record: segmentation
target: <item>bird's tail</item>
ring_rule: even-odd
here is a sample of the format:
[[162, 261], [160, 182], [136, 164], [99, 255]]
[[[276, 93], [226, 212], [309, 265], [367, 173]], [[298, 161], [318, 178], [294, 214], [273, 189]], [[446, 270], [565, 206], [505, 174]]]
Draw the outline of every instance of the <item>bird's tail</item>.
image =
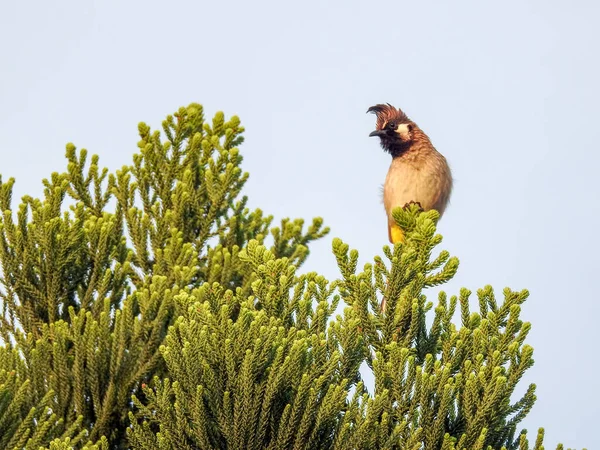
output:
[[[389, 239], [392, 244], [401, 243], [405, 242], [405, 232], [395, 223], [388, 226]], [[380, 307], [382, 313], [385, 312], [386, 306], [386, 299], [384, 295]]]

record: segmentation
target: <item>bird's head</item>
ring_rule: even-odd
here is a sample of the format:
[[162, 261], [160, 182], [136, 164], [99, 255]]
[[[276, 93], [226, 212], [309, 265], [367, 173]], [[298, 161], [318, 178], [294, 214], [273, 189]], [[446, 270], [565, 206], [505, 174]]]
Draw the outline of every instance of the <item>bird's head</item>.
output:
[[401, 154], [408, 149], [414, 138], [413, 132], [416, 126], [402, 110], [396, 108], [389, 104], [378, 104], [369, 108], [366, 113], [375, 113], [377, 118], [375, 131], [371, 132], [369, 136], [379, 136], [382, 148], [394, 156]]

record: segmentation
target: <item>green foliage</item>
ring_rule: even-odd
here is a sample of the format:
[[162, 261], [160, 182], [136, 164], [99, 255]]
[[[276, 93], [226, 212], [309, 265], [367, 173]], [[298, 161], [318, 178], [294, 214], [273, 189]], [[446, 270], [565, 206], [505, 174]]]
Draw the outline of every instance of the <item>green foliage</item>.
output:
[[108, 441], [104, 436], [96, 443], [89, 442], [81, 446], [78, 446], [77, 442], [68, 438], [62, 439], [56, 439], [51, 442], [50, 443], [49, 447], [44, 448], [43, 450], [70, 450], [74, 448], [79, 448], [82, 450], [106, 450], [110, 449]]
[[[532, 447], [518, 427], [535, 402], [535, 388], [532, 384], [521, 399], [512, 400], [518, 381], [533, 363], [531, 347], [524, 343], [531, 325], [520, 320], [520, 307], [528, 293], [505, 290], [503, 302], [497, 302], [490, 286], [478, 291], [478, 312], [470, 312], [470, 292], [464, 288], [456, 298], [440, 293], [435, 308], [423, 291], [447, 282], [458, 270], [458, 260], [445, 251], [435, 254], [442, 237], [436, 234], [437, 213], [398, 209], [394, 215], [408, 237], [357, 272], [358, 252], [334, 238], [333, 249], [342, 277], [331, 282], [316, 273], [298, 273], [312, 241], [328, 234], [319, 217], [306, 227], [303, 219], [283, 219], [278, 227], [260, 209], [250, 210], [241, 192], [247, 178], [237, 146], [244, 142], [239, 119], [218, 114], [208, 123], [200, 105], [193, 104], [165, 118], [161, 133], [139, 124], [140, 142], [132, 163], [113, 173], [99, 167], [99, 158], [67, 144], [67, 170], [45, 179], [43, 199], [25, 196], [14, 211], [12, 205], [13, 179], [0, 183], [0, 306], [0, 449], [105, 450], [110, 448], [159, 449], [225, 448], [286, 449], [542, 449], [542, 429]], [[371, 368], [376, 381], [371, 394], [361, 379], [361, 366]]]
[[43, 390], [37, 391], [29, 379], [24, 376], [26, 372], [23, 361], [16, 350], [4, 348], [0, 348], [0, 449], [36, 449], [41, 445], [55, 437], [68, 438], [75, 444], [84, 436], [84, 432], [76, 433], [81, 421], [81, 416], [77, 419], [67, 428], [63, 420], [51, 411], [52, 397], [56, 394], [51, 390]]
[[[251, 266], [257, 278], [252, 285], [254, 296], [242, 298], [214, 283], [179, 297], [189, 308], [169, 332], [162, 350], [171, 379], [156, 380], [154, 389], [146, 387], [147, 404], [134, 399], [145, 422], [135, 423], [129, 435], [140, 448], [406, 448], [443, 449], [526, 448], [523, 434], [516, 434], [517, 426], [536, 401], [533, 384], [522, 398], [511, 404], [511, 396], [524, 371], [533, 364], [531, 348], [523, 343], [531, 326], [519, 320], [520, 306], [528, 293], [506, 290], [504, 302], [499, 306], [490, 287], [478, 291], [480, 313], [469, 313], [469, 291], [463, 290], [459, 298], [440, 294], [431, 327], [426, 327], [426, 313], [432, 309], [421, 290], [446, 281], [455, 273], [459, 262], [444, 252], [431, 261], [432, 250], [441, 240], [435, 233], [436, 212], [398, 211], [402, 218], [410, 221], [407, 243], [385, 251], [393, 269], [388, 271], [380, 258], [356, 275], [357, 253], [337, 239], [332, 243], [344, 280], [330, 284], [314, 274], [295, 276], [295, 269], [286, 258], [278, 258], [254, 241], [240, 254]], [[364, 358], [372, 365], [376, 382], [374, 396], [369, 396], [360, 382], [351, 401], [347, 402], [354, 382], [360, 380], [359, 367]], [[334, 293], [336, 288], [348, 306], [342, 315], [330, 320], [339, 299]], [[452, 321], [459, 303], [463, 325], [458, 329]], [[380, 310], [380, 297], [388, 298], [386, 311]], [[230, 305], [240, 305], [240, 313], [233, 314]]]
[[[513, 404], [510, 400], [515, 388], [525, 371], [533, 365], [533, 348], [523, 343], [532, 325], [519, 320], [520, 306], [528, 295], [528, 291], [516, 292], [506, 289], [503, 303], [498, 305], [491, 286], [478, 291], [480, 313], [469, 313], [469, 291], [463, 288], [459, 298], [451, 297], [449, 302], [444, 292], [440, 293], [431, 326], [426, 327], [426, 315], [433, 307], [422, 292], [424, 288], [447, 282], [456, 272], [459, 261], [443, 251], [432, 260], [433, 249], [441, 240], [441, 236], [435, 234], [435, 223], [439, 216], [435, 210], [420, 214], [415, 206], [406, 211], [395, 210], [395, 218], [407, 232], [408, 238], [406, 244], [384, 249], [391, 266], [389, 271], [380, 258], [376, 258], [374, 266], [367, 264], [362, 273], [355, 273], [358, 254], [339, 241], [334, 239], [334, 249], [344, 280], [339, 287], [344, 301], [353, 308], [347, 311], [358, 319], [374, 355], [367, 359], [374, 371], [376, 383], [375, 394], [384, 393], [388, 396], [387, 411], [395, 421], [406, 426], [406, 433], [421, 433], [424, 449], [455, 448], [519, 448], [519, 436], [515, 436], [519, 422], [527, 415], [535, 401], [535, 385], [530, 385], [525, 395]], [[461, 329], [451, 322], [460, 303]], [[378, 306], [380, 296], [387, 299], [385, 311]]]

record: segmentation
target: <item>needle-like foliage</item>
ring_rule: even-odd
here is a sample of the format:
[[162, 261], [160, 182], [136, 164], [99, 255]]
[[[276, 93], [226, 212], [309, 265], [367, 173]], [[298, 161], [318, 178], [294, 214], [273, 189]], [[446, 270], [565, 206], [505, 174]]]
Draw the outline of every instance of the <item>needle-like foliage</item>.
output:
[[[515, 397], [517, 384], [533, 362], [533, 349], [525, 343], [531, 325], [520, 318], [520, 306], [529, 294], [506, 289], [500, 302], [490, 286], [477, 291], [477, 303], [466, 288], [455, 297], [440, 293], [435, 303], [426, 298], [426, 289], [446, 283], [457, 272], [459, 260], [436, 248], [442, 241], [436, 230], [437, 214], [412, 208], [395, 210], [395, 218], [408, 238], [358, 271], [358, 252], [336, 238], [332, 248], [340, 270], [340, 279], [329, 281], [317, 273], [302, 273], [299, 269], [308, 256], [310, 243], [329, 233], [317, 217], [307, 227], [302, 219], [284, 219], [277, 225], [259, 209], [250, 209], [242, 191], [248, 175], [241, 170], [243, 129], [236, 115], [228, 119], [221, 113], [206, 121], [202, 106], [194, 103], [165, 118], [160, 132], [140, 123], [138, 150], [131, 163], [112, 173], [99, 165], [99, 158], [67, 144], [67, 170], [45, 179], [42, 198], [23, 197], [19, 205], [13, 207], [13, 178], [0, 183], [0, 449], [103, 450], [119, 448], [148, 449], [542, 449], [543, 429], [531, 445], [519, 425], [535, 403], [535, 385], [531, 385], [521, 397]], [[371, 370], [375, 381], [371, 389], [362, 377]]]

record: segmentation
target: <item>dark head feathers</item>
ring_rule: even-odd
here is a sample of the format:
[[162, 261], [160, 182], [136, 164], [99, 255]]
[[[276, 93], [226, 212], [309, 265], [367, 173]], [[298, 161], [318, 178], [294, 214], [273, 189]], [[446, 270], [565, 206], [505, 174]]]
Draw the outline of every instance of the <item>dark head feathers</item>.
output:
[[377, 117], [377, 122], [376, 129], [382, 129], [385, 125], [385, 124], [391, 120], [393, 120], [399, 123], [406, 123], [411, 121], [406, 114], [401, 110], [392, 106], [392, 105], [388, 103], [386, 104], [378, 104], [370, 107], [367, 111], [367, 113], [375, 113]]
[[397, 110], [391, 104], [387, 103], [388, 104], [379, 104], [372, 106], [368, 108], [367, 113], [372, 113], [379, 114], [385, 111], [391, 110], [393, 111]]

